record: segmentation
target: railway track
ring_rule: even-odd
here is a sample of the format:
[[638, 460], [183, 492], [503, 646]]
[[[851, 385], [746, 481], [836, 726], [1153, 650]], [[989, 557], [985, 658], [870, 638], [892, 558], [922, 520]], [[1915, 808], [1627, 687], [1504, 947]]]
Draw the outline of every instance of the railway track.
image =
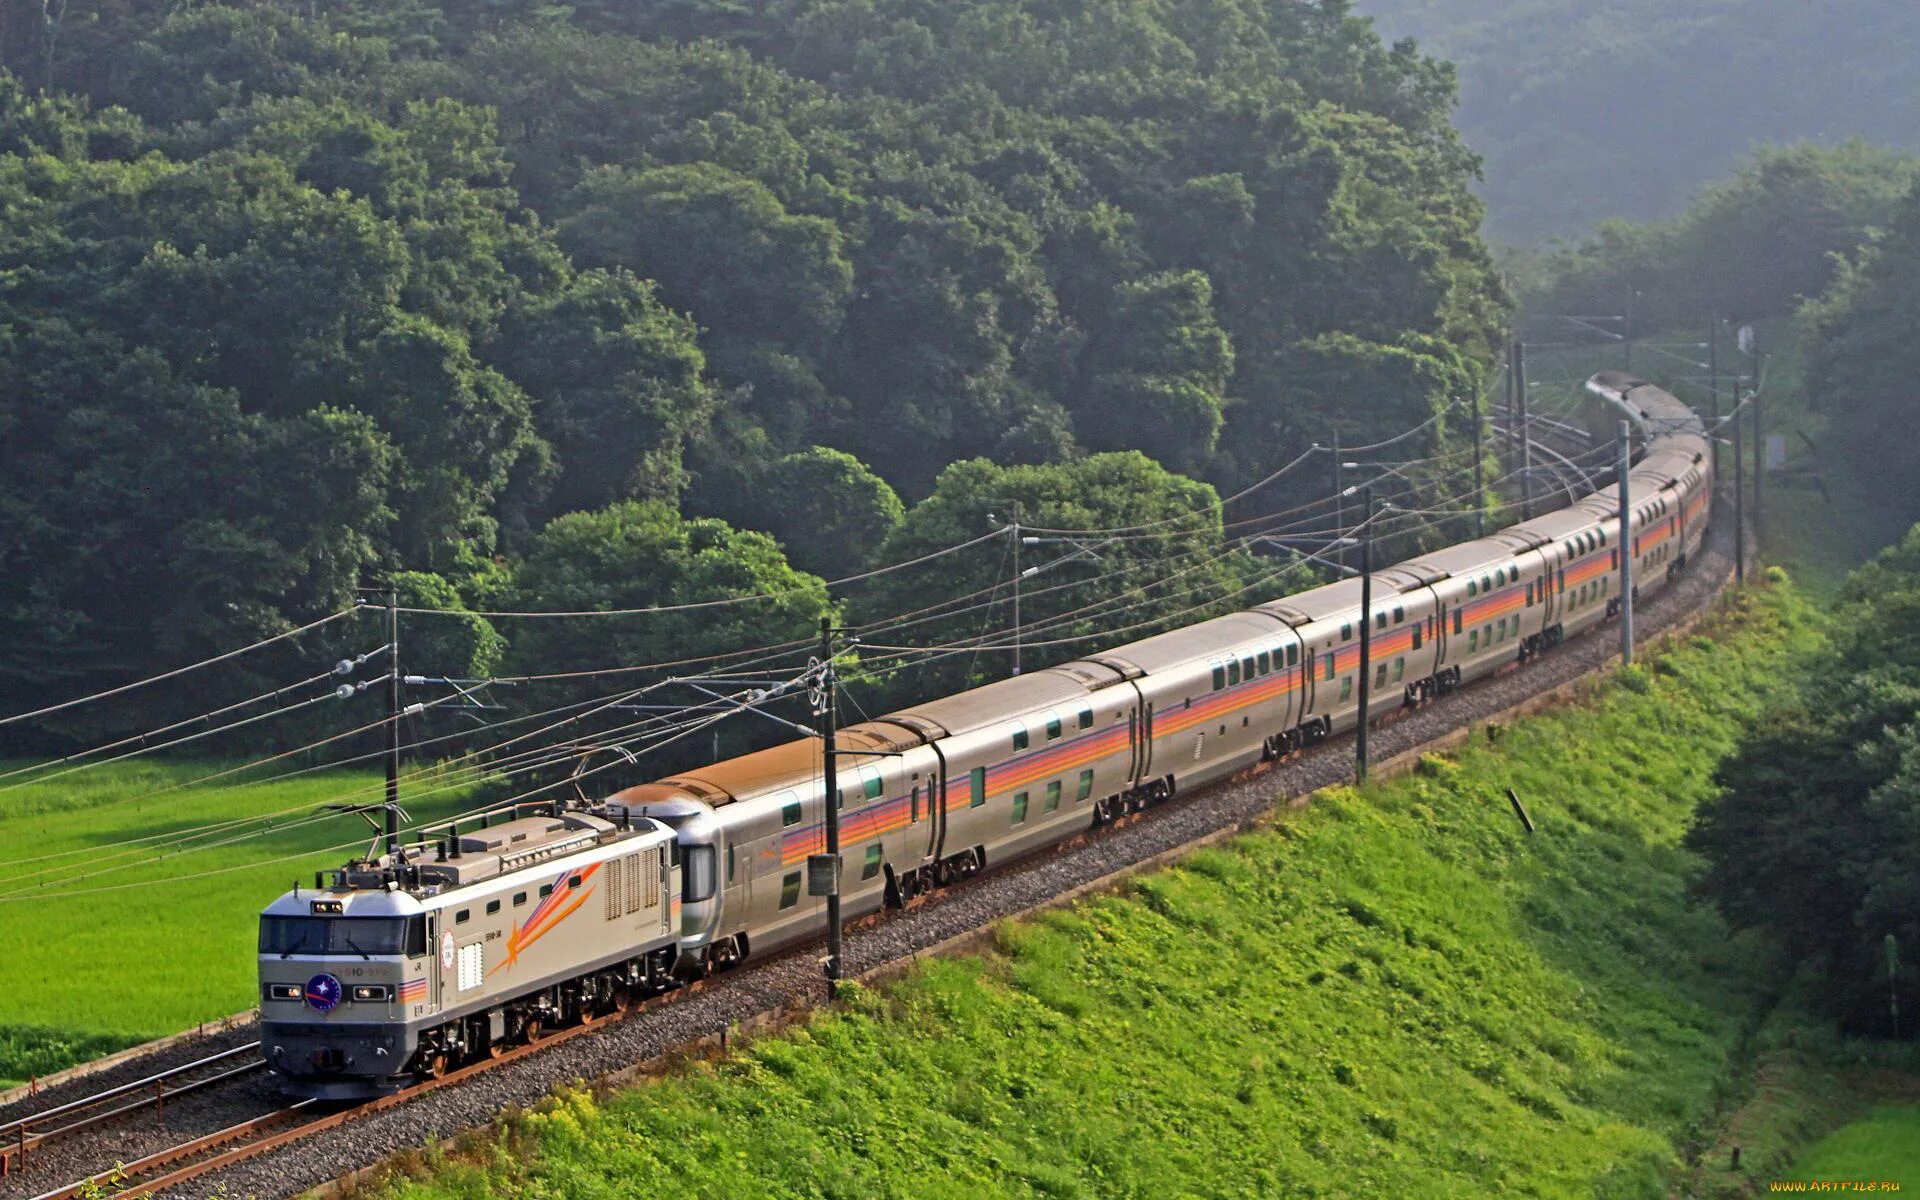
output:
[[[34, 1196], [31, 1200], [62, 1200], [104, 1187], [130, 1197], [172, 1190], [238, 1166], [243, 1192], [263, 1185], [288, 1191], [329, 1178], [360, 1165], [381, 1146], [406, 1145], [489, 1120], [502, 1104], [531, 1103], [555, 1078], [598, 1078], [611, 1069], [581, 1070], [581, 1062], [615, 1057], [627, 1065], [713, 1040], [686, 1032], [710, 1020], [716, 997], [729, 996], [717, 1006], [735, 1014], [720, 1021], [720, 1033], [743, 1024], [743, 1014], [765, 1012], [791, 1003], [793, 981], [810, 974], [809, 988], [817, 991], [817, 971], [809, 971], [811, 947], [805, 945], [773, 958], [712, 990], [704, 981], [648, 1000], [628, 1012], [616, 1012], [554, 1031], [534, 1043], [505, 1050], [499, 1057], [463, 1067], [388, 1097], [342, 1108], [310, 1102], [264, 1112], [185, 1139], [110, 1170], [98, 1170], [99, 1156], [90, 1165], [95, 1172]], [[234, 1062], [248, 1052], [258, 1054], [257, 1044], [239, 1047], [1, 1126], [21, 1143], [20, 1162], [35, 1148], [184, 1094], [260, 1068]], [[871, 941], [892, 947], [877, 951], [879, 961], [896, 961], [921, 953], [921, 947], [952, 939], [910, 932], [916, 923], [934, 930], [981, 927], [1008, 912], [979, 914], [1026, 891], [1028, 898], [1047, 881], [1069, 882], [1060, 868], [1030, 869], [1040, 883], [1019, 878], [1028, 865], [1012, 863], [926, 905], [877, 924]], [[1439, 732], [1481, 720], [1519, 698], [1555, 688], [1554, 670], [1525, 669], [1495, 677], [1460, 694], [1465, 703], [1445, 703], [1407, 713], [1425, 719], [1391, 723], [1422, 726], [1424, 731], [1408, 739], [1416, 745]], [[1206, 794], [1232, 791], [1241, 785], [1228, 780], [1175, 805], [1153, 810], [1144, 819], [1170, 828], [1161, 841], [1192, 845], [1199, 809], [1213, 806]], [[628, 1031], [556, 1056], [544, 1070], [513, 1072], [498, 1069], [612, 1025], [624, 1025]], [[1719, 587], [1727, 562], [1720, 562], [1711, 581], [1683, 606], [1674, 587], [1661, 595], [1672, 611], [1643, 627], [1643, 641], [1663, 625], [1701, 607]], [[1282, 783], [1294, 795], [1335, 780], [1322, 760], [1343, 755], [1336, 741], [1296, 767], [1304, 777]], [[1093, 871], [1110, 870], [1120, 850], [1105, 832], [1030, 858], [1062, 858], [1092, 841]], [[624, 1016], [651, 1012], [705, 994], [705, 1003], [685, 1007], [699, 1013], [657, 1021], [622, 1021]], [[494, 1081], [440, 1103], [414, 1104], [434, 1094], [484, 1076]], [[1579, 651], [1578, 645], [1606, 641], [1590, 632], [1543, 662], [1600, 657]], [[248, 1161], [297, 1144], [301, 1148], [268, 1164]], [[853, 965], [872, 967], [876, 953], [862, 954], [856, 944]], [[1269, 782], [1256, 808], [1268, 809], [1275, 799]], [[367, 1123], [330, 1139], [324, 1134], [362, 1120]], [[183, 1078], [197, 1068], [209, 1075], [197, 1083]], [[649, 1043], [646, 1054], [621, 1048]], [[1055, 885], [1048, 893], [1056, 897], [1071, 889]], [[1112, 833], [1131, 834], [1132, 822]], [[315, 1163], [331, 1168], [315, 1176]]]
[[169, 1100], [175, 1100], [264, 1070], [257, 1042], [233, 1047], [0, 1125], [0, 1179], [17, 1174], [36, 1151], [109, 1123], [125, 1120], [138, 1112], [162, 1111]]
[[[308, 1137], [416, 1099], [596, 1031], [613, 1022], [698, 993], [709, 984], [697, 981], [632, 1006], [549, 1032], [533, 1042], [506, 1049], [496, 1056], [418, 1083], [393, 1095], [342, 1105], [305, 1100], [233, 1123], [33, 1195], [29, 1200], [63, 1200], [106, 1192], [119, 1199], [156, 1195]], [[26, 1154], [54, 1139], [70, 1136], [139, 1110], [158, 1106], [165, 1096], [180, 1097], [266, 1068], [256, 1041], [1, 1126]], [[161, 1091], [166, 1083], [249, 1054], [251, 1060]], [[86, 1116], [82, 1112], [131, 1095], [134, 1101]], [[27, 1129], [48, 1121], [56, 1124], [47, 1129]]]

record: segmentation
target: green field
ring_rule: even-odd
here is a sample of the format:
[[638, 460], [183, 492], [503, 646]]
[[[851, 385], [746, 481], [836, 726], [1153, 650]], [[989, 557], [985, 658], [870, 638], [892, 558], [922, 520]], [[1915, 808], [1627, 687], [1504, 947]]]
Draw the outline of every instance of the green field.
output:
[[[220, 763], [122, 764], [16, 787], [18, 779], [0, 781], [1, 853], [10, 867], [0, 891], [0, 1066], [0, 1086], [249, 1008], [255, 1001], [254, 929], [257, 910], [291, 884], [349, 856], [339, 843], [366, 844], [367, 827], [357, 815], [295, 825], [319, 805], [379, 786], [375, 774], [335, 772], [249, 786], [201, 785], [153, 794], [223, 769]], [[449, 811], [471, 789], [457, 788], [406, 806], [416, 821]], [[242, 825], [185, 844], [160, 840], [209, 824], [277, 815], [271, 822]]]
[[1865, 1118], [1828, 1135], [1806, 1152], [1784, 1178], [1802, 1181], [1894, 1181], [1906, 1187], [1920, 1187], [1920, 1105], [1892, 1105], [1876, 1108]]
[[[926, 963], [904, 978], [724, 1062], [599, 1100], [579, 1092], [510, 1124], [505, 1140], [429, 1155], [430, 1174], [385, 1185], [388, 1198], [515, 1196], [1309, 1196], [1658, 1196], [1682, 1166], [1686, 1141], [1740, 1085], [1743, 1040], [1766, 1005], [1758, 955], [1684, 895], [1692, 860], [1676, 843], [1719, 753], [1819, 636], [1816, 622], [1790, 586], [1746, 598], [1717, 643], [1702, 637], [1604, 686], [1596, 703], [1528, 721], [1395, 782], [1322, 794], [1309, 809], [1110, 895], [1002, 929], [997, 954]], [[1511, 785], [1526, 799], [1539, 833], [1522, 833], [1504, 797]]]

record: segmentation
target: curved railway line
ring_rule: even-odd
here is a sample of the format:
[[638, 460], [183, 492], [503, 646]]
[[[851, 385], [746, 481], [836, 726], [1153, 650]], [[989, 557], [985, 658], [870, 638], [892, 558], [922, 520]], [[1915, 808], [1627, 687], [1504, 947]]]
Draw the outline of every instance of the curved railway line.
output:
[[[308, 1101], [282, 1107], [263, 1084], [257, 1042], [247, 1042], [5, 1123], [0, 1199], [62, 1200], [104, 1186], [122, 1195], [205, 1194], [209, 1188], [263, 1196], [293, 1194], [379, 1160], [386, 1153], [488, 1122], [502, 1106], [534, 1102], [559, 1080], [629, 1078], [685, 1054], [726, 1048], [729, 1037], [770, 1027], [819, 1003], [821, 990], [811, 942], [733, 973], [659, 996], [626, 1013], [590, 1019], [394, 1095], [343, 1107]], [[998, 920], [1066, 900], [1245, 828], [1282, 800], [1352, 778], [1346, 739], [1340, 737], [1278, 765], [1257, 769], [1006, 865], [907, 910], [867, 919], [851, 932], [846, 953], [852, 974], [865, 978], [970, 942]], [[1610, 622], [1548, 653], [1427, 706], [1375, 721], [1376, 744], [1381, 761], [1428, 751], [1480, 724], [1573, 685], [1612, 658]], [[1698, 562], [1647, 606], [1639, 640], [1646, 642], [1699, 613], [1730, 576], [1730, 535], [1720, 522]], [[100, 1135], [125, 1128], [141, 1112], [155, 1112], [184, 1127], [117, 1141]]]

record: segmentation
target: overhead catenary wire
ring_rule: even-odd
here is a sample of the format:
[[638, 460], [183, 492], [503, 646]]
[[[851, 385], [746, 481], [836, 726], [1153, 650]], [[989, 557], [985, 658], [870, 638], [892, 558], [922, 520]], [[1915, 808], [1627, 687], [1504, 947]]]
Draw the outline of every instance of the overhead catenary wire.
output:
[[180, 677], [195, 671], [242, 656], [253, 651], [312, 631], [357, 613], [358, 608], [340, 611], [298, 627], [188, 665], [89, 695], [34, 710], [0, 718], [0, 727], [46, 716], [100, 700], [124, 694], [153, 684]]

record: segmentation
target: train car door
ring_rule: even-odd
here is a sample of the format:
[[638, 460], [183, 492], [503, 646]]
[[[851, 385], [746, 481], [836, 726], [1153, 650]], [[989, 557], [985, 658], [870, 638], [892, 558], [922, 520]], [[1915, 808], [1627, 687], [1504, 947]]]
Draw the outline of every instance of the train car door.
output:
[[428, 1012], [439, 1012], [442, 1007], [442, 979], [444, 974], [451, 970], [451, 941], [447, 945], [447, 952], [443, 952], [440, 939], [440, 912], [429, 912], [426, 917], [426, 943], [430, 959], [426, 973], [429, 983], [427, 1000]]

